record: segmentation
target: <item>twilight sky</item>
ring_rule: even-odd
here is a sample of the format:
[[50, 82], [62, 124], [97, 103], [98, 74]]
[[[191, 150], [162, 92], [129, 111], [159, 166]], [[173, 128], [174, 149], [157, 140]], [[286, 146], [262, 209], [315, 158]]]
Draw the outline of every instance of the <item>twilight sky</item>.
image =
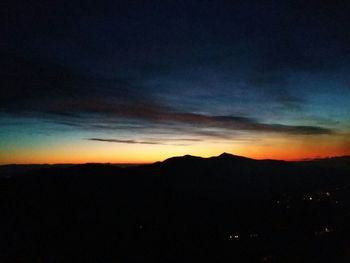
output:
[[1, 6], [0, 77], [1, 81], [0, 100], [0, 164], [16, 163], [150, 162], [176, 155], [191, 154], [203, 156], [217, 155], [223, 151], [255, 158], [298, 159], [350, 154], [350, 1], [295, 1], [32, 1], [6, 1]]

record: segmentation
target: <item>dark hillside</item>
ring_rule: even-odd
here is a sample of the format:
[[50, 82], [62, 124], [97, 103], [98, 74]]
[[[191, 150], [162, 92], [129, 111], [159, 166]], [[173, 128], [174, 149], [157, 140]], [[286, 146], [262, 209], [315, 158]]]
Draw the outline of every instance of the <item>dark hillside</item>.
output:
[[65, 262], [69, 260], [109, 262], [191, 262], [195, 260], [222, 262], [230, 261], [241, 262], [345, 262], [349, 258], [348, 249], [350, 242], [350, 215], [349, 172], [344, 165], [337, 166], [330, 160], [320, 160], [307, 162], [261, 161], [225, 154], [216, 157], [204, 158], [189, 156], [171, 158], [154, 164], [122, 168], [111, 165], [89, 164], [64, 167], [46, 167], [10, 176], [1, 177], [0, 192], [0, 204], [2, 215], [0, 221], [1, 241], [0, 262]]

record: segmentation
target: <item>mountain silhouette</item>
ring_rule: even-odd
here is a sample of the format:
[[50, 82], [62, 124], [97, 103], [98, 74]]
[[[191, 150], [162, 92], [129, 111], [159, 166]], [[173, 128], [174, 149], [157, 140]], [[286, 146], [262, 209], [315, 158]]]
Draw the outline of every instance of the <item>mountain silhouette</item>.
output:
[[47, 262], [52, 259], [56, 262], [78, 261], [129, 262], [191, 262], [199, 260], [206, 262], [346, 262], [349, 241], [350, 201], [349, 157], [342, 157], [293, 162], [270, 160], [258, 160], [224, 153], [218, 156], [206, 158], [187, 155], [173, 158], [151, 164], [125, 167], [109, 164], [53, 165], [22, 167], [11, 173], [11, 165], [0, 171], [0, 206], [2, 214], [0, 218], [0, 239], [4, 253], [0, 253], [1, 262], [25, 261], [30, 262], [39, 260]]

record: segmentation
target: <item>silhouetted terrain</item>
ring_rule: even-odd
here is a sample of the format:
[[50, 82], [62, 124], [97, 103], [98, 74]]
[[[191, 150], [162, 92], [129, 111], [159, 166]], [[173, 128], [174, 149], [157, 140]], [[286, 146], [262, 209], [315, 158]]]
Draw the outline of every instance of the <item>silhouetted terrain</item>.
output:
[[296, 162], [265, 160], [260, 161], [228, 154], [223, 154], [217, 157], [205, 158], [190, 156], [176, 157], [149, 165], [125, 167], [97, 164], [57, 166], [39, 166], [16, 169], [10, 167], [0, 168], [0, 206], [1, 210], [0, 229], [0, 262], [180, 262], [309, 262], [350, 262], [350, 157], [342, 157]]

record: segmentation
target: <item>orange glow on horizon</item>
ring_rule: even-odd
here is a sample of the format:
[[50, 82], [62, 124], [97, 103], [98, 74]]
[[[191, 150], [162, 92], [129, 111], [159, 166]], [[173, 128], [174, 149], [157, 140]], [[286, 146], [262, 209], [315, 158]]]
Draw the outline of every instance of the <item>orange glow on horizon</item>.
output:
[[235, 154], [256, 159], [296, 160], [318, 158], [334, 156], [350, 155], [350, 139], [346, 136], [319, 136], [311, 137], [305, 136], [301, 137], [269, 135], [255, 141], [212, 141], [195, 143], [190, 145], [177, 146], [171, 145], [153, 145], [123, 144], [96, 142], [82, 142], [67, 144], [61, 144], [57, 146], [42, 146], [37, 148], [19, 149], [13, 149], [5, 154], [0, 151], [0, 164], [9, 164], [13, 163], [22, 164], [45, 163], [49, 164], [64, 163], [128, 163], [132, 164], [151, 163], [158, 161], [162, 161], [173, 156], [180, 156], [188, 154], [197, 156], [206, 157], [216, 156], [224, 152]]

